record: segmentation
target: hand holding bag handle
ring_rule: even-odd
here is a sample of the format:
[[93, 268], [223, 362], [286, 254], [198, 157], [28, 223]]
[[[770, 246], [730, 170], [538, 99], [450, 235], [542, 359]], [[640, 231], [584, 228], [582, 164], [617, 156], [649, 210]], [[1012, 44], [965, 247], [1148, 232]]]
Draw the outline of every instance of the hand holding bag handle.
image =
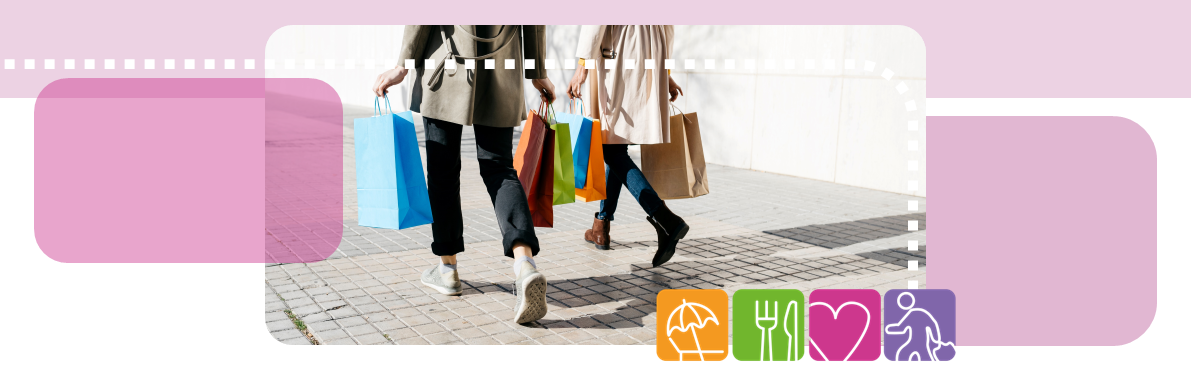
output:
[[[374, 100], [374, 110], [373, 117], [384, 115], [383, 111], [385, 110], [380, 108], [380, 97], [376, 97]], [[392, 111], [389, 99], [386, 92], [384, 96], [385, 102], [386, 107], [390, 114], [396, 114]]]
[[[584, 117], [585, 106], [584, 101], [580, 98], [567, 98], [567, 104], [568, 108], [566, 109], [572, 114], [576, 114]], [[579, 106], [578, 113], [575, 112], [575, 106], [576, 102]]]
[[538, 111], [536, 114], [542, 119], [543, 123], [547, 128], [551, 128], [552, 120], [556, 122], [557, 118], [551, 103], [546, 102], [542, 101], [539, 106]]
[[[386, 109], [380, 109], [380, 97], [376, 97], [374, 100], [374, 111], [373, 116], [386, 115], [382, 112]], [[384, 95], [385, 104], [385, 108], [388, 110], [389, 114], [396, 114], [391, 108], [391, 104], [388, 95], [387, 91]], [[412, 104], [412, 95], [407, 96]], [[407, 109], [413, 106], [411, 104], [407, 104]]]

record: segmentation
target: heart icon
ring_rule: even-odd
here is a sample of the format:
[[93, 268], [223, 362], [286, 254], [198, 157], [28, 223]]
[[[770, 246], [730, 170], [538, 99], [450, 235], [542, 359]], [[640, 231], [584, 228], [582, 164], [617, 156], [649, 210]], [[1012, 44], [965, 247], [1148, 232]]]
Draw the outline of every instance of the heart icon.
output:
[[[808, 337], [812, 346], [825, 361], [846, 361], [850, 359], [863, 342], [869, 331], [869, 326], [872, 319], [872, 312], [863, 304], [853, 301], [849, 301], [841, 304], [836, 308], [825, 302], [812, 302], [808, 307], [814, 329]], [[814, 316], [816, 307], [823, 307], [830, 311], [831, 317], [827, 318], [825, 314], [818, 316]], [[815, 336], [819, 336], [820, 340], [816, 341]], [[849, 310], [846, 314], [845, 309]]]

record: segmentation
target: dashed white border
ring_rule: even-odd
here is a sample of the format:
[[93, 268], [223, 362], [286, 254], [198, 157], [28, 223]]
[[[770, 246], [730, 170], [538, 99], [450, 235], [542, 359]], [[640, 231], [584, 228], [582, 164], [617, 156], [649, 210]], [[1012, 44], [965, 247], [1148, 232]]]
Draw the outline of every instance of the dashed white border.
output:
[[[362, 59], [363, 65], [356, 65], [357, 59], [323, 59], [320, 67], [315, 59], [305, 59], [300, 66], [296, 59], [265, 59], [263, 68], [269, 70], [279, 69], [292, 70], [334, 70], [338, 69], [353, 70], [359, 68], [370, 70], [397, 66], [397, 59]], [[661, 66], [665, 69], [675, 69], [680, 61], [684, 69], [694, 71], [737, 70], [737, 59], [666, 59]], [[904, 103], [905, 109], [912, 119], [907, 122], [907, 129], [910, 134], [906, 144], [908, 151], [918, 151], [920, 143], [920, 130], [917, 101], [912, 98]], [[835, 70], [836, 60], [826, 59], [802, 59], [800, 65], [798, 59], [785, 59], [780, 61], [783, 70]], [[499, 66], [494, 59], [483, 60], [483, 69], [534, 69], [537, 63], [532, 59], [524, 59], [521, 67], [517, 66], [517, 59], [506, 59]], [[626, 69], [657, 69], [657, 62], [653, 59], [624, 59], [619, 62], [615, 60], [605, 60], [606, 66], [611, 68], [623, 63]], [[222, 59], [222, 70], [257, 70], [255, 59]], [[862, 70], [866, 72], [876, 72], [877, 63], [869, 60], [843, 59], [843, 70]], [[3, 59], [3, 70], [16, 70], [19, 66], [26, 70], [38, 70], [38, 59], [19, 59], [24, 64], [18, 65], [18, 58]], [[136, 59], [122, 59], [122, 70], [157, 70], [156, 59], [144, 59], [139, 66]], [[62, 59], [62, 66], [57, 65], [57, 58], [42, 59], [41, 69], [48, 70], [62, 69], [73, 70], [79, 67], [74, 59]], [[562, 69], [573, 69], [577, 64], [575, 59], [545, 59], [542, 68], [549, 70]], [[779, 59], [765, 59], [760, 61], [764, 70], [778, 70]], [[910, 173], [906, 188], [908, 192], [920, 191], [919, 181]], [[113, 70], [117, 68], [117, 59], [102, 59], [102, 70]], [[891, 68], [883, 68], [879, 76], [892, 83], [896, 73]], [[903, 81], [898, 81], [894, 88], [899, 95], [906, 96], [909, 91], [908, 85]], [[97, 70], [97, 59], [83, 59], [82, 70]], [[741, 59], [744, 70], [756, 70], [758, 66], [756, 59]], [[202, 69], [213, 70], [217, 68], [216, 59], [201, 59]], [[182, 69], [193, 70], [197, 68], [198, 59], [183, 59]], [[917, 172], [920, 168], [920, 160], [913, 158], [907, 161], [908, 172]], [[176, 59], [163, 59], [162, 69], [173, 70], [177, 68]], [[908, 200], [907, 211], [919, 212], [919, 200]], [[918, 251], [920, 240], [909, 240], [907, 246], [908, 251]], [[417, 60], [409, 59], [402, 63], [408, 70], [417, 67]], [[918, 231], [918, 221], [909, 221], [907, 227], [909, 231]], [[476, 60], [465, 60], [465, 69], [476, 69]], [[595, 60], [585, 60], [585, 69], [595, 69]], [[425, 59], [423, 67], [434, 67], [436, 62], [432, 59]], [[911, 260], [909, 270], [918, 271], [918, 260]], [[456, 69], [454, 60], [444, 63], [446, 69]], [[918, 281], [909, 281], [909, 288], [917, 288]]]
[[[910, 99], [904, 103], [905, 109], [911, 119], [907, 123], [907, 129], [910, 134], [907, 144], [907, 151], [919, 151], [920, 144], [919, 133], [918, 108], [916, 100]], [[920, 190], [919, 181], [910, 173], [907, 182], [907, 192], [916, 192]], [[920, 170], [920, 159], [912, 158], [906, 162], [908, 172], [916, 172]], [[899, 81], [894, 88], [899, 95], [905, 96], [909, 91], [909, 86], [903, 81]], [[896, 73], [889, 68], [884, 68], [880, 76], [891, 83]], [[920, 240], [913, 239], [907, 241], [907, 251], [919, 251]], [[907, 210], [913, 212], [919, 211], [919, 200], [908, 200]], [[907, 223], [907, 231], [919, 231], [919, 221], [912, 220]], [[919, 260], [910, 260], [907, 267], [909, 271], [919, 271]], [[871, 61], [865, 61], [864, 70], [872, 73], [876, 67], [876, 63]], [[906, 286], [910, 289], [917, 289], [919, 282], [915, 280], [909, 280]], [[853, 62], [845, 61], [845, 67], [854, 67]]]
[[[920, 145], [919, 133], [920, 127], [917, 101], [909, 98], [904, 104], [909, 119], [906, 124], [907, 129], [910, 135], [906, 143], [908, 152], [919, 151]], [[909, 172], [906, 187], [908, 192], [918, 192], [921, 188], [919, 182], [913, 173], [920, 171], [920, 159], [912, 156], [907, 162], [907, 172]], [[910, 89], [905, 81], [898, 80], [894, 88], [898, 95], [906, 96]], [[892, 83], [895, 77], [895, 71], [889, 68], [883, 68], [879, 76]], [[866, 72], [875, 72], [878, 63], [864, 59], [862, 68]], [[858, 59], [844, 59], [844, 70], [857, 70]], [[907, 251], [919, 251], [920, 239], [907, 240]], [[919, 212], [920, 208], [918, 200], [908, 200], [907, 210], [911, 212]], [[910, 219], [907, 223], [907, 231], [919, 231], [919, 221]], [[918, 271], [920, 260], [910, 260], [907, 267], [908, 271]], [[919, 281], [910, 279], [907, 283], [908, 289], [917, 289]], [[829, 69], [833, 68], [834, 61], [824, 58], [824, 68]], [[814, 68], [814, 61], [808, 59], [803, 66], [807, 68]], [[784, 65], [788, 69], [793, 68], [793, 60], [787, 60]]]
[[[680, 65], [687, 70], [833, 70], [837, 69], [836, 59], [727, 59], [667, 59], [660, 62], [661, 69], [677, 69]], [[397, 59], [303, 59], [291, 59], [265, 59], [263, 69], [309, 70], [370, 69], [397, 67]], [[84, 63], [83, 69], [96, 69], [96, 61], [102, 62], [101, 69], [114, 70], [157, 69], [157, 61], [162, 60], [162, 69], [175, 69], [177, 59], [151, 59], [142, 59], [140, 65], [137, 59], [82, 59]], [[182, 59], [184, 69], [225, 70], [257, 70], [256, 59], [204, 59]], [[44, 64], [38, 65], [38, 59], [10, 59], [3, 59], [3, 70], [66, 69], [71, 70], [78, 68], [75, 63], [79, 59], [41, 59]], [[487, 59], [482, 62], [485, 69], [534, 69], [537, 63], [532, 59], [524, 59], [520, 68], [517, 59], [506, 59], [499, 63], [492, 59]], [[610, 68], [619, 63], [624, 64], [627, 69], [659, 69], [659, 61], [652, 59], [625, 59], [621, 62], [606, 60]], [[571, 70], [577, 65], [577, 59], [545, 59], [542, 67], [548, 70], [562, 69]], [[842, 69], [847, 70], [859, 70], [858, 63], [863, 62], [863, 71], [874, 72], [877, 63], [868, 60], [844, 59]], [[402, 62], [408, 70], [418, 66], [417, 60], [409, 59]], [[886, 67], [880, 75], [889, 81], [895, 73]], [[897, 89], [899, 94], [905, 94], [909, 88], [902, 83], [898, 83]], [[433, 59], [425, 59], [422, 66], [434, 67], [437, 62]], [[465, 62], [468, 69], [475, 69], [476, 61], [469, 60]], [[594, 69], [594, 61], [586, 60], [585, 68]], [[59, 60], [65, 63], [58, 67]], [[445, 64], [452, 65], [454, 60]], [[913, 106], [911, 101], [906, 107]]]

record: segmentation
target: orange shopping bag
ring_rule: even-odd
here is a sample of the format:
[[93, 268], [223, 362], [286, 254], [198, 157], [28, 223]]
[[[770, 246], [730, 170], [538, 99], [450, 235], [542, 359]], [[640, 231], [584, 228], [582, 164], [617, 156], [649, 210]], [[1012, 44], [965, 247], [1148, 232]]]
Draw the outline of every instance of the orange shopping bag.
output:
[[591, 134], [589, 159], [588, 163], [586, 184], [584, 188], [576, 188], [575, 194], [576, 198], [585, 202], [589, 202], [603, 200], [607, 198], [606, 189], [606, 181], [604, 160], [602, 151], [603, 139], [600, 120], [594, 119], [591, 128]]

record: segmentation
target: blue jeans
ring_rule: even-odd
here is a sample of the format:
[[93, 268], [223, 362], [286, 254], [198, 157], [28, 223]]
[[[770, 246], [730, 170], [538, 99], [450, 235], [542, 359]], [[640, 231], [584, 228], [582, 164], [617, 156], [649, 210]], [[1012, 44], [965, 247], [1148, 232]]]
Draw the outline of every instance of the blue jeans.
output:
[[606, 189], [607, 199], [600, 202], [600, 212], [596, 214], [597, 219], [612, 221], [619, 199], [622, 185], [628, 188], [630, 192], [636, 199], [646, 213], [652, 216], [657, 209], [661, 208], [664, 204], [638, 167], [627, 154], [628, 145], [620, 144], [609, 144], [603, 146], [603, 150], [606, 167]]

